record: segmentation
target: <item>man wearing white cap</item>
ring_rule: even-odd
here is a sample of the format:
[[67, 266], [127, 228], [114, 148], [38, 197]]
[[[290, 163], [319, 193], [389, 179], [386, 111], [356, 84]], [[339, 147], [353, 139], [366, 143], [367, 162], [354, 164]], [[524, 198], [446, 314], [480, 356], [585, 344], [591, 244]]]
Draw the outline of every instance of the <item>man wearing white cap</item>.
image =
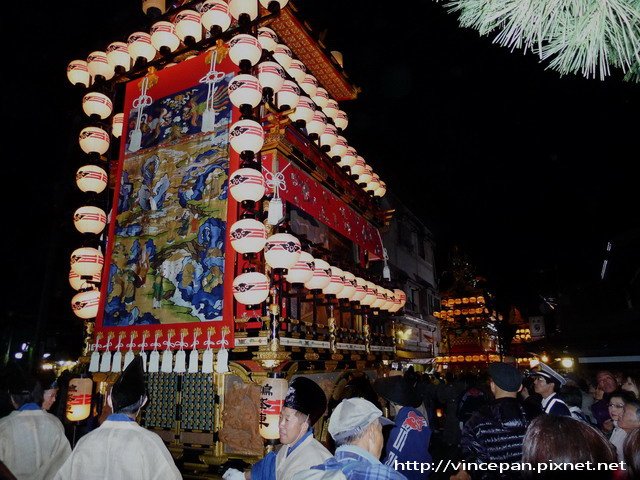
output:
[[560, 387], [566, 384], [566, 379], [550, 367], [540, 361], [539, 369], [530, 375], [535, 376], [534, 385], [535, 392], [542, 396], [542, 408], [544, 413], [559, 416], [571, 416], [570, 410], [566, 403], [557, 396]]
[[382, 451], [384, 441], [382, 431], [383, 425], [394, 425], [392, 421], [384, 417], [381, 411], [370, 402], [362, 398], [355, 397], [346, 399], [336, 406], [329, 420], [328, 430], [337, 445], [335, 456], [328, 459], [323, 464], [312, 467], [311, 472], [300, 472], [294, 476], [292, 480], [301, 480], [305, 478], [311, 478], [310, 473], [316, 470], [325, 471], [342, 470], [347, 479], [370, 480], [406, 480], [406, 477], [389, 466], [381, 463], [379, 459]]

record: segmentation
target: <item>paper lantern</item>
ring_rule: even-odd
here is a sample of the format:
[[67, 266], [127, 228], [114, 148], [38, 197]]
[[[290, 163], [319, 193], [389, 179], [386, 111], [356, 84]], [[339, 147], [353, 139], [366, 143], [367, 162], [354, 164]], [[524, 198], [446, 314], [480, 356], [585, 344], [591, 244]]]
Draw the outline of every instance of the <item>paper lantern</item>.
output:
[[71, 306], [74, 314], [81, 319], [89, 319], [94, 318], [97, 316], [100, 299], [100, 290], [89, 290], [87, 291], [79, 292], [71, 299]]
[[238, 202], [249, 201], [259, 201], [265, 195], [265, 181], [261, 172], [257, 170], [249, 168], [242, 168], [235, 171], [231, 176], [229, 180], [229, 189], [232, 197]]
[[249, 62], [252, 67], [254, 65], [260, 60], [262, 53], [261, 47], [257, 39], [251, 35], [245, 34], [237, 34], [229, 42], [229, 57], [236, 65], [240, 66], [241, 62], [244, 60]]
[[129, 35], [128, 40], [128, 52], [135, 63], [140, 57], [144, 59], [148, 62], [151, 62], [155, 58], [156, 52], [156, 48], [152, 45], [151, 37], [147, 32], [135, 32]]
[[229, 133], [229, 141], [232, 147], [237, 153], [241, 153], [245, 151], [249, 151], [255, 153], [259, 152], [264, 143], [264, 131], [260, 123], [249, 119], [244, 119], [236, 122], [231, 126]]
[[200, 13], [194, 10], [187, 9], [179, 12], [174, 19], [174, 23], [176, 27], [175, 33], [180, 39], [186, 43], [192, 42], [197, 43], [202, 39], [203, 34]]
[[386, 300], [384, 304], [380, 307], [383, 310], [387, 311], [391, 311], [391, 309], [394, 305], [395, 296], [393, 291], [392, 291], [388, 289], [384, 289]]
[[355, 277], [356, 286], [356, 290], [351, 300], [355, 302], [360, 302], [367, 295], [366, 280], [359, 277]]
[[290, 113], [289, 116], [293, 122], [300, 121], [307, 122], [311, 121], [315, 112], [316, 108], [315, 103], [308, 97], [304, 96], [300, 96], [298, 103], [294, 112]]
[[90, 75], [94, 78], [101, 76], [108, 80], [112, 78], [114, 74], [114, 70], [109, 64], [107, 58], [106, 53], [102, 51], [94, 51], [89, 54], [87, 58], [87, 67]]
[[315, 261], [312, 255], [306, 252], [302, 251], [296, 263], [291, 267], [289, 267], [285, 278], [289, 283], [298, 284], [303, 284], [312, 279], [314, 271]]
[[259, 105], [262, 99], [262, 87], [259, 81], [255, 76], [247, 74], [238, 74], [229, 82], [228, 89], [229, 96], [233, 105], [239, 108], [243, 105], [250, 105], [252, 109]]
[[324, 132], [320, 135], [320, 144], [322, 148], [328, 152], [331, 150], [336, 143], [338, 138], [337, 131], [336, 127], [334, 125], [327, 123], [325, 126]]
[[115, 71], [121, 70], [122, 71], [128, 71], [131, 66], [131, 58], [128, 50], [128, 46], [125, 42], [116, 41], [108, 45], [106, 49], [106, 54], [107, 60], [111, 68]]
[[394, 289], [394, 292], [396, 295], [400, 300], [400, 307], [398, 310], [404, 306], [406, 302], [406, 295], [404, 291], [399, 289]]
[[357, 153], [356, 149], [352, 147], [348, 147], [344, 155], [343, 155], [338, 163], [338, 165], [346, 167], [351, 167], [356, 163], [357, 159]]
[[95, 165], [86, 165], [79, 168], [76, 173], [76, 183], [79, 189], [84, 192], [90, 192], [101, 193], [106, 187], [108, 182], [108, 178], [105, 170]]
[[157, 50], [166, 49], [170, 52], [174, 52], [180, 45], [180, 39], [176, 33], [176, 26], [172, 23], [168, 21], [158, 21], [151, 26], [150, 34], [153, 47]]
[[92, 126], [83, 128], [79, 135], [79, 143], [82, 150], [86, 153], [97, 153], [101, 156], [108, 151], [110, 143], [110, 138], [108, 133], [99, 127], [90, 127]]
[[81, 276], [93, 276], [101, 273], [104, 262], [103, 254], [97, 249], [90, 247], [82, 247], [73, 251], [70, 257], [70, 265], [73, 272]]
[[80, 290], [84, 290], [95, 287], [95, 285], [101, 283], [101, 274], [94, 275], [89, 277], [83, 277], [77, 274], [70, 270], [69, 275], [69, 283], [72, 288], [77, 291]]
[[364, 297], [360, 302], [361, 304], [367, 306], [371, 306], [374, 301], [376, 301], [376, 290], [375, 285], [371, 282], [365, 280], [364, 285], [366, 289], [366, 293]]
[[371, 303], [371, 308], [380, 308], [387, 303], [387, 298], [386, 294], [385, 289], [378, 285], [374, 284], [376, 292], [376, 298], [372, 304]]
[[316, 93], [318, 86], [318, 82], [315, 76], [310, 74], [306, 74], [301, 82], [299, 82], [302, 89], [309, 97], [313, 97]]
[[232, 17], [237, 20], [240, 19], [240, 15], [247, 15], [251, 21], [255, 20], [258, 15], [258, 5], [257, 0], [229, 0], [229, 11]]
[[166, 13], [166, 0], [142, 0], [142, 9], [146, 16], [147, 15], [156, 17]]
[[343, 272], [342, 270], [334, 266], [330, 266], [330, 280], [328, 285], [322, 289], [323, 293], [327, 295], [336, 295], [344, 289]]
[[386, 184], [384, 181], [380, 181], [379, 185], [378, 186], [374, 191], [374, 196], [379, 197], [381, 197], [385, 195], [386, 193]]
[[316, 110], [311, 120], [306, 122], [306, 127], [308, 135], [314, 135], [321, 136], [324, 132], [327, 125], [327, 121], [326, 116], [321, 110]]
[[68, 64], [66, 72], [68, 80], [74, 85], [81, 85], [87, 87], [90, 85], [91, 77], [89, 73], [87, 62], [83, 60], [73, 60]]
[[68, 381], [68, 386], [66, 408], [66, 417], [69, 421], [76, 422], [84, 420], [91, 414], [91, 410], [93, 383], [90, 378], [73, 378]]
[[242, 304], [253, 306], [258, 305], [266, 300], [269, 294], [269, 280], [264, 274], [257, 272], [249, 272], [238, 275], [233, 282], [233, 293], [235, 300]]
[[370, 166], [365, 164], [365, 168], [363, 172], [358, 176], [358, 182], [366, 185], [373, 177], [373, 172]]
[[110, 98], [101, 93], [95, 92], [90, 92], [85, 94], [82, 101], [82, 107], [84, 112], [87, 116], [96, 115], [100, 118], [104, 119], [111, 115], [113, 108], [113, 104]]
[[314, 269], [312, 278], [304, 284], [307, 289], [312, 290], [322, 290], [330, 283], [331, 279], [331, 272], [330, 265], [325, 261], [321, 259], [315, 258], [314, 261]]
[[74, 225], [79, 232], [84, 233], [100, 234], [104, 229], [107, 222], [107, 217], [105, 213], [101, 208], [93, 206], [82, 206], [76, 210], [73, 217]]
[[120, 138], [122, 134], [123, 130], [124, 120], [124, 115], [123, 113], [119, 113], [115, 115], [114, 114], [112, 121], [112, 135], [116, 138]]
[[344, 111], [340, 110], [336, 113], [334, 120], [335, 125], [343, 132], [346, 128], [348, 124], [348, 119], [347, 115]]
[[315, 93], [316, 94], [312, 96], [312, 100], [316, 103], [317, 106], [323, 109], [325, 108], [327, 104], [329, 99], [329, 95], [327, 91], [323, 88], [322, 87], [318, 87]]
[[278, 38], [275, 32], [271, 29], [267, 27], [259, 27], [258, 30], [257, 38], [262, 48], [263, 49], [269, 52], [273, 52], [274, 49], [278, 43]]
[[273, 51], [273, 57], [285, 70], [289, 69], [293, 58], [292, 50], [287, 46], [283, 44], [277, 44]]
[[355, 277], [351, 272], [343, 271], [343, 289], [335, 295], [339, 299], [343, 299], [352, 300], [356, 292], [356, 282]]
[[393, 313], [397, 312], [401, 307], [401, 299], [399, 295], [394, 291], [392, 291], [392, 298], [393, 304], [390, 308], [389, 311]]
[[257, 220], [248, 218], [237, 221], [231, 226], [230, 233], [231, 244], [235, 251], [242, 254], [249, 253], [255, 253], [260, 251], [264, 248], [266, 241], [266, 232], [265, 225]]
[[205, 29], [209, 31], [213, 31], [213, 29], [217, 29], [221, 33], [226, 31], [231, 24], [232, 19], [229, 10], [228, 4], [223, 0], [206, 0], [202, 5], [200, 10], [201, 16], [201, 22]]
[[264, 248], [264, 257], [267, 264], [276, 269], [287, 269], [295, 265], [299, 258], [301, 253], [301, 245], [299, 240], [293, 235], [286, 233], [277, 233], [267, 238]]
[[288, 74], [299, 84], [303, 81], [306, 75], [306, 68], [302, 62], [296, 59], [292, 59], [290, 66], [286, 69]]
[[286, 78], [285, 71], [282, 66], [275, 62], [269, 61], [265, 61], [258, 64], [257, 68], [258, 70], [258, 79], [263, 88], [270, 88], [275, 94], [279, 91], [283, 84]]
[[290, 80], [284, 80], [282, 87], [278, 91], [275, 98], [276, 106], [281, 110], [288, 110], [296, 107], [298, 104], [300, 96], [300, 89], [296, 83]]
[[366, 168], [366, 164], [364, 159], [361, 155], [357, 155], [354, 164], [350, 166], [351, 173], [352, 175], [356, 175], [358, 176], [364, 172]]
[[375, 173], [373, 173], [371, 179], [367, 184], [365, 188], [366, 191], [369, 191], [374, 192], [380, 185], [379, 176]]
[[347, 152], [348, 146], [346, 139], [342, 135], [337, 135], [335, 144], [331, 148], [328, 154], [331, 157], [340, 161], [343, 155]]
[[338, 102], [333, 99], [330, 98], [327, 102], [326, 106], [324, 107], [323, 108], [323, 112], [330, 118], [335, 121], [335, 118], [339, 111], [339, 107]]
[[279, 439], [279, 422], [285, 398], [288, 392], [288, 383], [286, 379], [282, 378], [275, 378], [275, 374], [269, 374], [264, 380], [261, 388], [260, 409], [259, 433], [264, 439], [271, 440]]

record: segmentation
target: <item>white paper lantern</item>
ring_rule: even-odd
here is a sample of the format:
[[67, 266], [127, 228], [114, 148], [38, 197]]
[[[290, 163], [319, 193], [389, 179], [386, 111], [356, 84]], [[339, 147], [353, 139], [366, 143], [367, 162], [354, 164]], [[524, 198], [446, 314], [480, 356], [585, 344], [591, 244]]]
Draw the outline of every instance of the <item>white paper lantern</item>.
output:
[[343, 131], [347, 128], [348, 124], [348, 119], [347, 115], [344, 111], [340, 110], [339, 110], [335, 116], [334, 121], [335, 125], [342, 131]]
[[356, 290], [351, 300], [355, 302], [360, 302], [367, 294], [367, 290], [366, 281], [360, 277], [355, 277], [356, 285]]
[[104, 257], [100, 251], [91, 247], [82, 247], [73, 251], [70, 257], [70, 262], [71, 270], [78, 275], [83, 276], [93, 276], [101, 273], [104, 262]]
[[257, 220], [248, 218], [236, 221], [231, 227], [230, 232], [230, 242], [235, 251], [242, 254], [249, 253], [255, 253], [260, 251], [264, 248], [266, 241], [266, 229], [264, 224]]
[[158, 16], [164, 14], [166, 11], [166, 0], [142, 0], [142, 8], [143, 12], [147, 15], [154, 16]]
[[164, 48], [168, 49], [171, 53], [177, 50], [180, 45], [180, 39], [176, 33], [176, 26], [172, 23], [168, 21], [158, 21], [151, 26], [150, 34], [151, 36], [151, 41], [154, 48], [159, 51]]
[[108, 80], [112, 78], [114, 74], [114, 70], [109, 64], [105, 52], [101, 51], [94, 51], [89, 54], [87, 58], [87, 65], [90, 75], [94, 78], [101, 76]]
[[366, 168], [366, 164], [364, 159], [362, 156], [358, 155], [357, 154], [355, 163], [350, 167], [352, 176], [353, 175], [357, 175], [358, 176], [364, 172]]
[[273, 51], [273, 57], [285, 70], [289, 69], [293, 58], [292, 50], [287, 46], [283, 44], [277, 44]]
[[380, 308], [383, 310], [388, 311], [390, 312], [391, 310], [394, 306], [395, 295], [393, 291], [388, 289], [385, 289], [386, 301]]
[[336, 295], [344, 289], [344, 282], [343, 275], [344, 275], [342, 270], [334, 266], [330, 266], [330, 270], [331, 274], [330, 277], [330, 281], [328, 285], [322, 289], [322, 292], [327, 295]]
[[105, 170], [95, 165], [86, 165], [79, 168], [76, 173], [76, 183], [79, 189], [83, 192], [90, 192], [101, 193], [106, 187], [108, 183], [108, 177]]
[[110, 98], [103, 94], [98, 92], [90, 92], [85, 94], [82, 101], [82, 106], [84, 113], [88, 116], [95, 115], [102, 119], [104, 119], [111, 115], [113, 108], [113, 104]]
[[276, 95], [276, 103], [277, 107], [281, 110], [288, 110], [296, 107], [298, 104], [300, 96], [300, 89], [296, 83], [290, 80], [285, 80], [282, 86], [279, 90]]
[[296, 59], [292, 59], [290, 66], [286, 69], [288, 74], [300, 85], [304, 79], [306, 75], [306, 68], [302, 62]]
[[312, 120], [315, 112], [316, 107], [314, 102], [308, 97], [304, 96], [300, 96], [298, 103], [294, 112], [290, 113], [289, 116], [292, 121], [301, 121], [308, 122]]
[[124, 115], [123, 113], [119, 113], [115, 115], [114, 114], [112, 121], [112, 135], [116, 138], [120, 138], [122, 134], [123, 130], [124, 120]]
[[229, 133], [229, 141], [232, 147], [237, 153], [241, 153], [245, 151], [249, 151], [255, 153], [259, 152], [264, 143], [264, 131], [260, 123], [249, 119], [244, 119], [236, 122], [231, 126]]
[[271, 29], [267, 27], [259, 27], [258, 30], [257, 38], [262, 48], [263, 49], [269, 52], [273, 52], [274, 49], [278, 43], [278, 38], [275, 32]]
[[245, 60], [249, 62], [253, 66], [260, 60], [262, 53], [261, 47], [257, 39], [251, 35], [247, 34], [237, 34], [229, 42], [229, 57], [238, 67], [242, 61]]
[[151, 41], [151, 36], [147, 33], [138, 31], [129, 35], [128, 40], [128, 50], [134, 63], [136, 62], [138, 58], [142, 58], [149, 62], [150, 62], [155, 58], [156, 50]]
[[83, 60], [73, 60], [68, 64], [66, 72], [68, 80], [74, 85], [81, 85], [85, 87], [89, 87], [91, 80], [91, 76], [89, 73], [87, 62]]
[[289, 283], [298, 284], [304, 284], [313, 278], [315, 261], [312, 255], [306, 252], [302, 251], [297, 261], [293, 266], [289, 268], [285, 278]]
[[378, 285], [375, 285], [376, 289], [376, 300], [371, 304], [371, 308], [380, 308], [387, 303], [387, 298], [386, 294], [385, 289]]
[[374, 191], [374, 196], [379, 197], [383, 197], [386, 193], [386, 184], [384, 181], [380, 181], [379, 185], [378, 186]]
[[74, 296], [71, 301], [71, 306], [74, 314], [82, 319], [89, 319], [94, 318], [97, 316], [100, 299], [100, 290], [87, 290], [89, 291], [80, 292], [75, 295]]
[[315, 102], [317, 106], [323, 109], [326, 107], [329, 99], [329, 95], [327, 91], [323, 88], [322, 87], [318, 87], [315, 93], [316, 94], [312, 96], [312, 100]]
[[242, 304], [254, 306], [260, 304], [266, 300], [269, 294], [269, 280], [264, 274], [257, 272], [249, 272], [238, 275], [233, 282], [233, 293], [235, 300]]
[[223, 0], [206, 0], [202, 5], [200, 10], [201, 16], [201, 20], [203, 27], [209, 31], [216, 28], [219, 29], [220, 33], [225, 32], [231, 24], [232, 19], [229, 10], [228, 4]]
[[376, 192], [374, 191], [380, 186], [379, 177], [376, 173], [373, 173], [371, 179], [367, 184], [365, 188], [366, 191]]
[[101, 283], [101, 273], [90, 277], [82, 277], [70, 270], [69, 275], [69, 283], [72, 288], [77, 291], [95, 287], [95, 285]]
[[128, 71], [131, 66], [131, 58], [128, 50], [128, 46], [125, 42], [116, 41], [108, 45], [106, 49], [106, 55], [108, 63], [113, 70], [119, 69], [123, 71]]
[[400, 300], [400, 306], [398, 310], [401, 308], [403, 308], [406, 303], [406, 299], [407, 299], [406, 295], [404, 291], [400, 289], [394, 289], [394, 292], [396, 295]]
[[99, 127], [86, 127], [79, 133], [79, 143], [82, 150], [86, 153], [97, 153], [101, 156], [108, 151], [110, 143], [110, 138], [108, 133]]
[[293, 235], [286, 233], [277, 233], [267, 238], [264, 248], [264, 256], [266, 263], [273, 268], [282, 269], [287, 269], [295, 265], [299, 258], [302, 251], [300, 241]]
[[320, 135], [320, 144], [323, 149], [329, 153], [338, 140], [337, 129], [334, 125], [327, 123], [325, 126], [324, 132]]
[[229, 0], [229, 11], [232, 17], [237, 20], [244, 14], [248, 15], [249, 19], [252, 21], [256, 19], [258, 15], [258, 5], [257, 0]]
[[300, 81], [300, 86], [304, 92], [312, 98], [315, 96], [318, 86], [318, 82], [315, 76], [307, 73], [301, 83]]
[[279, 429], [280, 417], [283, 407], [284, 401], [288, 392], [288, 381], [284, 378], [275, 378], [272, 373], [271, 376], [267, 376], [264, 380], [261, 388], [259, 433], [262, 438], [269, 440], [276, 440], [280, 438]]
[[327, 102], [326, 106], [324, 107], [323, 108], [323, 112], [330, 118], [335, 121], [335, 119], [339, 111], [339, 107], [338, 102], [333, 99], [330, 98]]
[[357, 153], [356, 149], [352, 147], [348, 147], [344, 155], [343, 155], [338, 163], [342, 167], [351, 167], [356, 163], [357, 159]]
[[104, 229], [107, 222], [107, 217], [105, 212], [101, 208], [93, 206], [82, 206], [76, 210], [73, 217], [74, 225], [79, 232], [84, 233], [100, 234]]
[[395, 290], [394, 289], [393, 304], [393, 305], [390, 311], [393, 313], [397, 312], [402, 306], [402, 301], [401, 296], [397, 294]]
[[285, 71], [282, 66], [275, 62], [265, 61], [258, 64], [258, 79], [263, 88], [270, 88], [275, 94], [279, 91], [283, 84], [286, 78]]
[[366, 293], [364, 297], [360, 301], [361, 305], [370, 306], [376, 299], [376, 292], [375, 285], [371, 282], [365, 280], [364, 285], [366, 289]]
[[342, 135], [337, 135], [336, 141], [332, 148], [331, 148], [329, 152], [329, 156], [337, 158], [339, 162], [342, 157], [347, 152], [348, 146], [346, 139]]
[[187, 9], [179, 12], [174, 19], [174, 23], [176, 27], [175, 33], [182, 41], [187, 42], [191, 39], [195, 43], [199, 42], [202, 38], [203, 34], [200, 13], [194, 10]]
[[339, 299], [343, 299], [352, 300], [356, 292], [356, 284], [355, 275], [347, 271], [343, 271], [343, 284], [344, 288], [335, 296]]
[[233, 173], [229, 180], [229, 190], [232, 197], [238, 202], [247, 201], [258, 201], [264, 197], [266, 185], [264, 177], [261, 172], [255, 169], [247, 168], [240, 168]]
[[229, 83], [228, 88], [229, 96], [234, 106], [239, 107], [245, 104], [249, 105], [253, 108], [259, 105], [262, 99], [262, 87], [259, 81], [255, 76], [247, 74], [238, 74]]
[[306, 128], [308, 135], [314, 135], [321, 136], [324, 132], [327, 125], [327, 121], [326, 116], [321, 110], [316, 110], [311, 120], [306, 123]]
[[358, 183], [361, 184], [368, 184], [368, 183], [373, 177], [373, 172], [370, 166], [369, 165], [365, 165], [365, 169], [358, 177]]
[[314, 261], [314, 269], [312, 278], [303, 285], [310, 290], [322, 290], [330, 283], [331, 279], [331, 272], [330, 265], [325, 261], [321, 259], [315, 258]]

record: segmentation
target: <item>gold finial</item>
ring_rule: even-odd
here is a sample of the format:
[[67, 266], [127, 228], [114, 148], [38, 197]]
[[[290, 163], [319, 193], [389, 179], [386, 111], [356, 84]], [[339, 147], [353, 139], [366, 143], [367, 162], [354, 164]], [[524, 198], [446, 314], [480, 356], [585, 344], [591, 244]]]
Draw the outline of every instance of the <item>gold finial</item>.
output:
[[229, 49], [221, 39], [217, 39], [215, 45], [209, 49], [209, 53], [205, 59], [205, 63], [209, 65], [211, 64], [213, 58], [215, 57], [216, 64], [221, 64], [228, 54]]
[[184, 337], [184, 336], [188, 335], [188, 329], [186, 328], [184, 328], [180, 330], [180, 335]]
[[194, 337], [197, 337], [201, 335], [202, 333], [202, 332], [201, 328], [197, 327], [193, 329], [193, 333]]
[[211, 335], [215, 335], [216, 331], [215, 327], [208, 327], [207, 330], [208, 335], [213, 336]]

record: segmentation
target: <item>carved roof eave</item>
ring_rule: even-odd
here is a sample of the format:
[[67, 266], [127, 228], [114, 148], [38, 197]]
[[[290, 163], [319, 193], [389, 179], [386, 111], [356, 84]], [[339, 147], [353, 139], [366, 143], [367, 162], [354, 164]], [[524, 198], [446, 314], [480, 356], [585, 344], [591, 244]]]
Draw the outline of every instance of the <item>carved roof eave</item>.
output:
[[297, 58], [304, 63], [308, 70], [336, 101], [352, 100], [357, 97], [359, 89], [350, 83], [342, 69], [319, 40], [313, 38], [309, 33], [310, 29], [295, 16], [295, 8], [290, 2], [287, 7], [281, 10], [280, 14], [269, 23], [269, 27], [273, 29], [276, 33], [289, 47]]

